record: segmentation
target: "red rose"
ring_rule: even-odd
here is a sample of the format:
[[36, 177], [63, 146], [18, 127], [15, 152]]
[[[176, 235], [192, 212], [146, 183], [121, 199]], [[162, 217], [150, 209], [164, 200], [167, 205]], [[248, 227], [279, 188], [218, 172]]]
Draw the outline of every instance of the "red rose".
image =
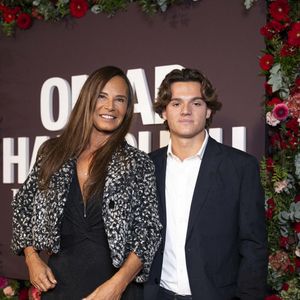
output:
[[290, 265], [289, 264], [288, 270], [290, 273], [294, 273], [295, 271], [295, 270], [294, 266]]
[[288, 0], [278, 0], [273, 2], [272, 2], [269, 7], [269, 11], [271, 15], [275, 20], [280, 21], [287, 21], [289, 20], [288, 13], [289, 15], [289, 10], [290, 8], [288, 4]]
[[269, 295], [271, 296], [267, 296], [266, 295], [265, 300], [281, 300], [283, 299], [276, 295]]
[[3, 13], [3, 19], [5, 23], [12, 23], [15, 19], [16, 16], [15, 15], [12, 9], [6, 8], [4, 12]]
[[277, 144], [281, 142], [281, 138], [279, 134], [278, 133], [274, 133], [271, 137], [270, 141], [273, 147], [276, 143]]
[[21, 7], [17, 6], [17, 7], [11, 9], [12, 13], [15, 15], [16, 15], [21, 11]]
[[288, 42], [291, 46], [300, 47], [300, 21], [297, 22], [293, 24], [291, 29], [288, 33]]
[[284, 283], [282, 286], [282, 290], [287, 291], [289, 288], [289, 284], [288, 283]]
[[260, 34], [266, 38], [267, 39], [271, 40], [273, 38], [275, 33], [271, 31], [269, 27], [267, 25], [263, 26], [260, 30]]
[[271, 220], [273, 216], [273, 209], [269, 208], [268, 208], [265, 213], [265, 215], [266, 219]]
[[280, 143], [280, 149], [284, 150], [285, 149], [288, 147], [287, 143], [285, 141], [281, 140]]
[[295, 258], [295, 264], [296, 268], [300, 268], [300, 259], [299, 258]]
[[[269, 198], [267, 201], [267, 204], [269, 208], [274, 209], [276, 205], [274, 199], [273, 198]], [[273, 164], [273, 161], [272, 162]]]
[[300, 77], [298, 77], [295, 81], [295, 85], [296, 87], [300, 88]]
[[296, 201], [296, 203], [300, 201], [300, 194], [299, 194], [295, 196], [294, 201], [295, 203]]
[[291, 96], [295, 95], [296, 94], [300, 94], [300, 77], [298, 77], [295, 81], [294, 85], [291, 91]]
[[8, 284], [9, 283], [7, 278], [5, 277], [0, 276], [0, 289], [1, 289], [5, 288]]
[[289, 138], [288, 143], [291, 149], [294, 150], [297, 148], [298, 144], [298, 139], [294, 136], [290, 136], [290, 140]]
[[281, 236], [279, 240], [279, 243], [280, 247], [286, 249], [288, 245], [288, 241], [289, 241], [288, 237], [285, 237]]
[[294, 227], [293, 225], [295, 232], [300, 233], [300, 222], [298, 222], [294, 223]]
[[[271, 172], [273, 169], [273, 162], [272, 158], [268, 157], [266, 160], [266, 167], [267, 171]], [[267, 204], [268, 204], [270, 208], [271, 206], [271, 205], [269, 201], [272, 201], [272, 207], [275, 207], [275, 203], [273, 199], [271, 198], [267, 200]]]
[[84, 16], [88, 10], [89, 9], [88, 2], [85, 0], [71, 0], [70, 3], [70, 14], [74, 17], [79, 18]]
[[27, 29], [31, 26], [32, 22], [32, 20], [29, 14], [25, 13], [21, 13], [21, 15], [20, 13], [17, 19], [17, 26], [21, 29]]
[[273, 98], [269, 101], [268, 101], [267, 105], [270, 106], [274, 106], [278, 104], [282, 103], [282, 100], [278, 98], [275, 97]]
[[272, 66], [274, 62], [274, 58], [273, 56], [269, 54], [266, 54], [260, 58], [260, 66], [264, 71], [268, 71]]
[[19, 291], [18, 300], [28, 300], [29, 298], [28, 289], [26, 288], [24, 288]]
[[296, 54], [296, 48], [290, 45], [285, 44], [282, 48], [280, 52], [280, 56], [283, 57], [292, 56]]
[[4, 12], [7, 8], [6, 6], [0, 3], [0, 11]]
[[279, 22], [275, 20], [272, 20], [269, 22], [263, 27], [260, 30], [261, 35], [262, 35], [267, 39], [272, 39], [274, 36], [275, 35], [279, 33], [286, 28]]
[[268, 95], [272, 95], [273, 91], [272, 90], [272, 86], [266, 82], [264, 84], [265, 90]]

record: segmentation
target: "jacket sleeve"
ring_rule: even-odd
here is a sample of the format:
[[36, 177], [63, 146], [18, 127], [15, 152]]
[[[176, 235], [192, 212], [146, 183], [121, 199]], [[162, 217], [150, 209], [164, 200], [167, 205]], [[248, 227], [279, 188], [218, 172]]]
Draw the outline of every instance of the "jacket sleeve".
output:
[[240, 190], [240, 209], [239, 222], [240, 226], [239, 230], [240, 248], [241, 261], [240, 264], [238, 278], [238, 289], [237, 296], [243, 300], [259, 300], [264, 299], [266, 289], [267, 267], [268, 260], [267, 249], [267, 242], [264, 207], [264, 194], [261, 186], [258, 165], [256, 160], [254, 157], [250, 157], [243, 169]]
[[136, 278], [136, 282], [145, 282], [149, 275], [151, 265], [155, 254], [161, 242], [161, 232], [162, 226], [159, 220], [158, 209], [158, 204], [156, 194], [156, 185], [154, 173], [154, 166], [151, 160], [148, 157], [141, 165], [137, 166], [137, 172], [135, 175], [136, 179], [136, 183], [134, 191], [135, 195], [134, 198], [135, 200], [133, 206], [133, 218], [132, 241], [130, 247], [130, 251], [132, 251], [143, 261], [143, 268]]
[[15, 196], [12, 202], [13, 217], [12, 218], [12, 237], [11, 248], [14, 253], [19, 255], [23, 254], [23, 250], [25, 247], [32, 246], [33, 242], [32, 233], [32, 223], [33, 201], [35, 195], [37, 191], [38, 186], [38, 182], [39, 164], [41, 157], [38, 158], [35, 164], [27, 178]]

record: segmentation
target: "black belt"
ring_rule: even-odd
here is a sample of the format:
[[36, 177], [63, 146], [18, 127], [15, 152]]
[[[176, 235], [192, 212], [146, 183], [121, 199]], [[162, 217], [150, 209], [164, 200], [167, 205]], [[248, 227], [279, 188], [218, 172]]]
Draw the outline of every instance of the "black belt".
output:
[[161, 293], [167, 296], [168, 299], [177, 300], [192, 300], [192, 296], [190, 295], [180, 295], [176, 293], [166, 289], [160, 286], [160, 293]]

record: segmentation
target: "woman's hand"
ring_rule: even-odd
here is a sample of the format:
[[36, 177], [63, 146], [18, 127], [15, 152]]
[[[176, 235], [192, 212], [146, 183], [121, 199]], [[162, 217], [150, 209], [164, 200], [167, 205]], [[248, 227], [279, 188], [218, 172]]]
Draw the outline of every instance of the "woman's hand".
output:
[[123, 292], [124, 292], [127, 286], [134, 278], [138, 274], [142, 267], [142, 263], [139, 257], [132, 251], [128, 256], [123, 265], [119, 270], [113, 277], [105, 282], [101, 285], [88, 296], [82, 300], [120, 300]]
[[40, 257], [37, 252], [31, 250], [30, 254], [26, 254], [26, 252], [25, 251], [26, 262], [29, 272], [30, 281], [34, 287], [35, 286], [38, 290], [45, 292], [55, 287], [57, 282], [51, 270]]
[[120, 300], [123, 292], [126, 288], [126, 284], [122, 284], [121, 282], [117, 282], [113, 277], [105, 282], [96, 289], [88, 296], [83, 299], [84, 300]]

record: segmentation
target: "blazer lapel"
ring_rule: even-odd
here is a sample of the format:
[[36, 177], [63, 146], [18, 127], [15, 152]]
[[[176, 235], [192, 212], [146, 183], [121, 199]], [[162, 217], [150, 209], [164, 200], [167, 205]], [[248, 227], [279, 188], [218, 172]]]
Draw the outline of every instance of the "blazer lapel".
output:
[[167, 152], [167, 147], [161, 149], [161, 153], [153, 159], [155, 164], [155, 173], [157, 182], [158, 196], [159, 208], [160, 220], [165, 229], [166, 227], [166, 203], [165, 192], [166, 172]]
[[187, 232], [186, 239], [187, 240], [192, 232], [193, 226], [198, 217], [199, 213], [205, 202], [207, 198], [208, 193], [215, 179], [218, 166], [221, 161], [221, 152], [216, 141], [209, 137], [209, 138], [201, 164], [197, 179], [193, 196], [192, 201], [190, 212]]

